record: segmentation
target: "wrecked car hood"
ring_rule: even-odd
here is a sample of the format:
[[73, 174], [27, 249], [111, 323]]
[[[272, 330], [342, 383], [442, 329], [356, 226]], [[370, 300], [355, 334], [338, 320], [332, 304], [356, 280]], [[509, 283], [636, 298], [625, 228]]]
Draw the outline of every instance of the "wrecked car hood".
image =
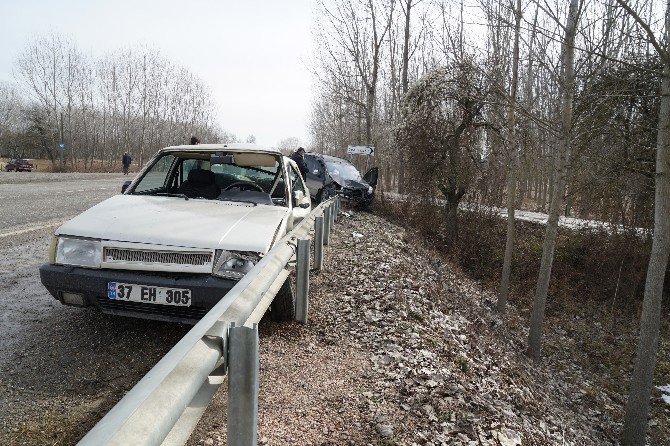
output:
[[250, 251], [264, 253], [270, 248], [278, 228], [289, 211], [285, 207], [199, 199], [185, 199], [177, 197], [168, 197], [133, 195], [117, 195], [102, 202], [79, 215], [58, 228], [55, 235], [68, 235], [123, 242], [130, 242], [170, 246], [210, 249], [223, 249], [237, 251]]
[[339, 175], [331, 175], [331, 179], [338, 184], [343, 187], [353, 189], [360, 189], [368, 191], [369, 184], [362, 179], [357, 181], [343, 178]]

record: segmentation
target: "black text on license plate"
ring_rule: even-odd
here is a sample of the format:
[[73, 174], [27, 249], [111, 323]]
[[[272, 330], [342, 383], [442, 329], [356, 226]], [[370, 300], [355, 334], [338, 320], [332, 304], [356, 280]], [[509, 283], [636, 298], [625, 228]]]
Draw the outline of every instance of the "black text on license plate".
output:
[[108, 282], [108, 298], [113, 300], [139, 302], [155, 304], [182, 306], [191, 306], [191, 293], [189, 289], [181, 289], [161, 287], [115, 282]]

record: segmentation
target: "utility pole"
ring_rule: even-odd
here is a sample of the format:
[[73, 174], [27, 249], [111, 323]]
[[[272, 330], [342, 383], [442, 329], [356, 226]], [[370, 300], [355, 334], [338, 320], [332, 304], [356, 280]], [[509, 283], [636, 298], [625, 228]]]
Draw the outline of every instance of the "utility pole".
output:
[[60, 142], [59, 147], [61, 166], [61, 172], [65, 171], [64, 170], [64, 141], [63, 118], [63, 114], [61, 111], [60, 116]]

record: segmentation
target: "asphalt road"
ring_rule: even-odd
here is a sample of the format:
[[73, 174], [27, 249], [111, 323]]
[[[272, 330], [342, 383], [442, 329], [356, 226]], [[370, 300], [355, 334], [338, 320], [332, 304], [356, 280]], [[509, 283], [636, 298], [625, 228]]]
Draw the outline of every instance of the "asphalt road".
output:
[[21, 233], [61, 222], [120, 192], [123, 181], [132, 178], [117, 174], [56, 174], [33, 172], [8, 172], [0, 171], [0, 239], [17, 232]]
[[125, 178], [118, 174], [60, 174], [0, 172], [0, 445], [73, 444], [155, 364], [188, 330], [187, 326], [108, 316], [90, 309], [63, 306], [50, 295], [40, 283], [38, 267], [46, 261], [50, 237], [56, 227], [69, 218], [119, 192]]

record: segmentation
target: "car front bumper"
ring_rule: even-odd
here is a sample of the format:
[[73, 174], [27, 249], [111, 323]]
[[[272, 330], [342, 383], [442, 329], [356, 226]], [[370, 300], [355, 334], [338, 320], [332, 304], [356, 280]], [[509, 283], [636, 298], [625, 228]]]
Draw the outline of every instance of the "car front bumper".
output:
[[[238, 283], [234, 280], [220, 278], [206, 274], [155, 273], [138, 271], [103, 269], [90, 269], [77, 267], [45, 264], [40, 267], [40, 277], [43, 284], [54, 298], [67, 305], [63, 298], [63, 293], [71, 293], [83, 296], [84, 306], [93, 306], [105, 313], [132, 317], [190, 324], [195, 324], [229, 291]], [[189, 289], [191, 293], [191, 306], [162, 305], [137, 302], [120, 301], [107, 298], [108, 282], [119, 282], [160, 287]]]
[[374, 197], [374, 193], [368, 193], [367, 190], [359, 189], [343, 188], [338, 191], [338, 195], [343, 199], [353, 204], [365, 207], [369, 206], [372, 201]]

